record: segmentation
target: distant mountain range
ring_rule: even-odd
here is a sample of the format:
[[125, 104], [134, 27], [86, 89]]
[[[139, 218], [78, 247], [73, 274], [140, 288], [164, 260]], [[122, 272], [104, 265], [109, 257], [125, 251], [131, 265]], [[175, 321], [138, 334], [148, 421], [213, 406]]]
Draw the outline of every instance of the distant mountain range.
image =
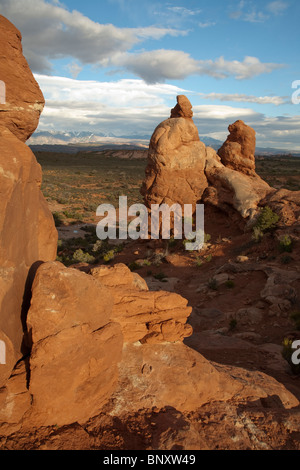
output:
[[[33, 135], [27, 142], [30, 147], [36, 150], [55, 151], [59, 152], [74, 153], [80, 150], [88, 150], [121, 149], [128, 150], [146, 148], [148, 147], [151, 136], [147, 135], [116, 136], [113, 134], [104, 134], [98, 131], [97, 134], [86, 131], [77, 132], [73, 131], [60, 132], [50, 131], [36, 131]], [[271, 148], [266, 148], [256, 147], [256, 155], [275, 155], [282, 154], [286, 155], [291, 154], [296, 156], [300, 156], [300, 152], [291, 152], [286, 150]], [[207, 136], [200, 136], [200, 140], [206, 145], [218, 150], [224, 142]]]
[[[70, 131], [65, 132], [45, 131], [36, 131], [33, 135], [27, 142], [28, 145], [55, 145], [78, 144], [111, 144], [114, 142], [117, 144], [126, 143], [139, 145], [140, 141], [144, 143], [144, 146], [148, 146], [151, 136], [152, 135], [130, 135], [116, 136], [112, 133], [108, 134], [104, 134], [100, 132], [96, 134], [85, 131], [78, 132]], [[205, 143], [205, 145], [218, 148], [222, 145], [221, 141], [209, 137], [200, 137], [201, 141]]]
[[47, 131], [36, 131], [27, 142], [28, 145], [55, 145], [78, 144], [83, 144], [124, 143], [135, 143], [139, 146], [139, 142], [144, 142], [147, 146], [151, 136], [146, 135], [116, 136], [112, 133], [106, 134], [99, 132], [97, 134], [85, 131], [78, 132], [70, 131], [63, 132]]

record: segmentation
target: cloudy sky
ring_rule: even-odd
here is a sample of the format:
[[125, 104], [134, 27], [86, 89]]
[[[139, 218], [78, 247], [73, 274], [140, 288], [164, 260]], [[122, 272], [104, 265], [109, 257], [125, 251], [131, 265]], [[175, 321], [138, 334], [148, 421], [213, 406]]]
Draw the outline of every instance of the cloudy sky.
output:
[[292, 103], [292, 94], [297, 92], [292, 83], [300, 80], [299, 41], [300, 0], [171, 0], [167, 1], [145, 0], [63, 0], [0, 0], [0, 13], [14, 23], [22, 33], [24, 53], [45, 96], [46, 106], [40, 121], [39, 130], [72, 131], [90, 131], [117, 135], [151, 135], [157, 124], [168, 117], [178, 94], [185, 94], [193, 104], [194, 118], [200, 134], [223, 140], [228, 135], [227, 126], [240, 118], [256, 129], [258, 146], [300, 150], [300, 104]]

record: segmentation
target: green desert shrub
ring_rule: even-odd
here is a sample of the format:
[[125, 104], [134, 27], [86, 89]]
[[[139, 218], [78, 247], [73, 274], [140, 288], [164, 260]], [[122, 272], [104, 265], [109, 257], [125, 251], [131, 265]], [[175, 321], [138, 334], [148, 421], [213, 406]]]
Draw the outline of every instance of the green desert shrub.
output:
[[290, 236], [288, 235], [283, 235], [279, 240], [279, 248], [281, 252], [292, 252], [293, 246], [293, 242]]
[[109, 263], [113, 258], [114, 260], [115, 254], [115, 250], [111, 250], [107, 251], [103, 256], [103, 259], [105, 263]]
[[270, 207], [266, 206], [259, 213], [256, 223], [254, 227], [258, 227], [263, 233], [267, 231], [275, 228], [279, 220], [279, 216], [275, 213], [274, 213]]
[[132, 271], [133, 271], [137, 270], [141, 268], [141, 265], [136, 262], [132, 262], [128, 264], [128, 268]]
[[64, 214], [66, 218], [71, 219], [76, 219], [78, 221], [82, 221], [83, 219], [83, 218], [82, 214], [78, 213], [79, 212], [66, 210], [62, 213]]
[[75, 251], [73, 255], [73, 261], [78, 262], [88, 263], [91, 264], [95, 262], [95, 257], [85, 252], [81, 249], [79, 249]]
[[252, 239], [257, 242], [259, 242], [262, 238], [264, 234], [262, 230], [257, 226], [254, 226], [253, 229]]
[[208, 243], [211, 239], [211, 235], [206, 233], [204, 235], [204, 243]]
[[62, 226], [64, 222], [64, 218], [62, 213], [58, 212], [54, 212], [53, 215], [54, 220], [56, 228], [57, 227], [58, 227]]
[[148, 260], [146, 259], [144, 259], [142, 265], [145, 266], [151, 266], [152, 263]]
[[103, 243], [102, 240], [98, 240], [93, 244], [92, 251], [95, 253], [99, 252], [103, 247]]

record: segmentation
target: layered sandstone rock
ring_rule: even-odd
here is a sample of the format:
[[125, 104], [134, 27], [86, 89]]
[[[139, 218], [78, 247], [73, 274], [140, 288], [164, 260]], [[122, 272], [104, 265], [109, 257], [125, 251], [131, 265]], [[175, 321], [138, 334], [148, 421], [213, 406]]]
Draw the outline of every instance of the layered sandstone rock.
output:
[[113, 267], [102, 266], [92, 269], [91, 273], [93, 277], [99, 280], [101, 284], [107, 286], [111, 293], [114, 299], [114, 304], [112, 314], [112, 320], [120, 322], [125, 342], [133, 343], [139, 341], [142, 343], [149, 343], [174, 342], [181, 341], [192, 334], [192, 327], [186, 323], [192, 309], [187, 306], [188, 301], [179, 295], [175, 293], [166, 292], [162, 291], [154, 292], [146, 290], [138, 280], [137, 275], [133, 273], [124, 264], [118, 264]]
[[41, 425], [62, 425], [74, 422], [82, 422], [97, 414], [114, 389], [118, 377], [117, 364], [121, 358], [123, 340], [120, 325], [111, 321], [113, 302], [110, 292], [91, 276], [82, 272], [66, 267], [57, 262], [49, 262], [41, 265], [37, 271], [32, 288], [32, 298], [27, 321], [28, 328], [32, 338], [32, 349], [30, 359], [30, 377], [29, 390], [32, 395], [32, 419]]
[[123, 343], [160, 343], [181, 341], [192, 333], [192, 328], [186, 322], [191, 310], [187, 305], [187, 301], [177, 294], [165, 292], [150, 292], [142, 281], [123, 264], [118, 264], [114, 267], [102, 266], [92, 269], [90, 275], [74, 269], [64, 267], [60, 262], [46, 262], [37, 269], [32, 288], [32, 297], [27, 319], [27, 328], [32, 341], [32, 348], [30, 358], [30, 372], [29, 391], [32, 396], [32, 405], [29, 419], [40, 425], [67, 424], [74, 422], [83, 422], [98, 413], [114, 391], [118, 380], [118, 364], [121, 360]]
[[146, 170], [146, 177], [141, 189], [146, 205], [150, 208], [151, 204], [160, 204], [165, 203], [170, 206], [174, 203], [195, 205], [200, 198], [204, 190], [207, 186], [207, 181], [204, 172], [206, 151], [205, 146], [199, 139], [198, 131], [192, 119], [193, 114], [191, 110], [192, 106], [187, 98], [181, 95], [177, 99], [177, 104], [171, 113], [171, 117], [160, 124], [155, 130], [151, 138], [148, 155], [148, 162]]
[[42, 177], [41, 168], [31, 151], [24, 143], [36, 128], [39, 116], [44, 103], [42, 94], [22, 54], [21, 36], [17, 29], [6, 19], [0, 15], [0, 47], [2, 59], [0, 63], [0, 76], [6, 87], [6, 103], [0, 105], [1, 122], [0, 127], [0, 140], [1, 144], [0, 163], [0, 328], [14, 347], [16, 357], [20, 357], [23, 344], [23, 338], [24, 320], [30, 294], [30, 278], [29, 271], [38, 260], [51, 260], [56, 258], [57, 234], [52, 216], [47, 206], [40, 189]]

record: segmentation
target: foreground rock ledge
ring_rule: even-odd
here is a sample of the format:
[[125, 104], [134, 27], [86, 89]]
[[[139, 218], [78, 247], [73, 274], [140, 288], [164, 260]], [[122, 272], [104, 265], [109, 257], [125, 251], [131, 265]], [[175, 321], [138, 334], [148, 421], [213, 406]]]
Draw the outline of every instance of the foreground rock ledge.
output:
[[134, 344], [124, 344], [122, 360], [119, 365], [119, 382], [118, 387], [112, 396], [110, 413], [116, 415], [141, 409], [162, 408], [168, 405], [181, 412], [193, 411], [208, 403], [217, 401], [226, 402], [233, 399], [236, 403], [249, 402], [270, 396], [278, 396], [284, 408], [289, 409], [299, 405], [298, 399], [282, 385], [272, 378], [261, 372], [250, 372], [240, 368], [220, 365], [207, 360], [200, 354], [182, 343], [169, 343], [148, 345]]

